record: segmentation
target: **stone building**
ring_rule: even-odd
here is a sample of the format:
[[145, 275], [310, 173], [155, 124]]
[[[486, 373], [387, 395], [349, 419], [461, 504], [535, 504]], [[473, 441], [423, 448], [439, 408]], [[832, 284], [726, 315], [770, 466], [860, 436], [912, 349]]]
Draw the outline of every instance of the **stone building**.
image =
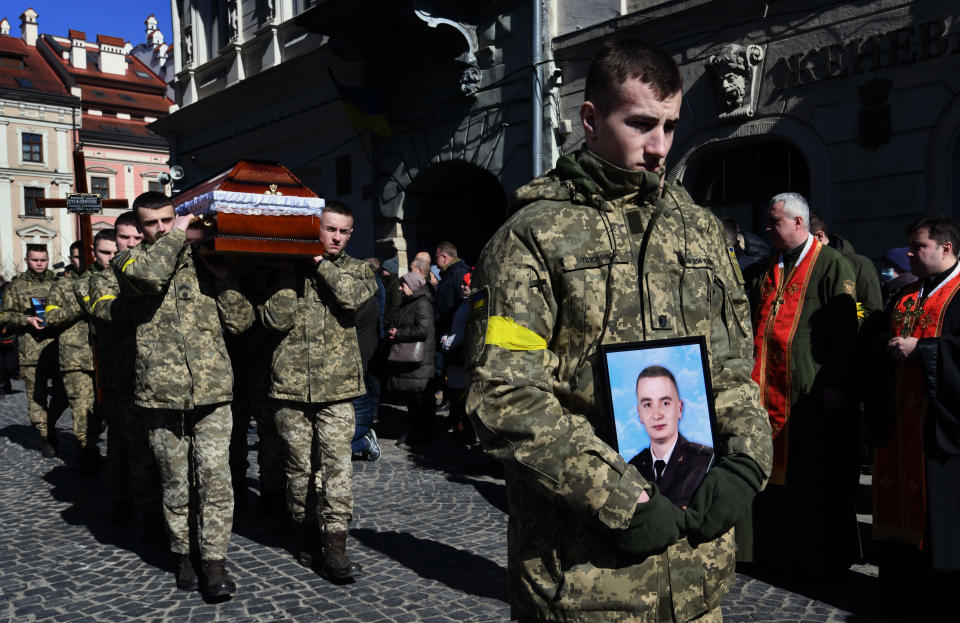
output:
[[[124, 47], [128, 54], [135, 57], [149, 67], [151, 71], [159, 77], [164, 84], [169, 84], [173, 82], [174, 78], [173, 51], [169, 44], [165, 43], [165, 38], [163, 34], [158, 28], [158, 21], [152, 13], [145, 21], [145, 41], [135, 46], [128, 41]], [[165, 95], [172, 101], [174, 97], [174, 91], [169, 85]]]
[[10, 23], [6, 18], [0, 19], [0, 275], [8, 279], [25, 269], [26, 244], [31, 243], [46, 244], [53, 263], [67, 258], [75, 229], [72, 217], [61, 210], [45, 210], [36, 206], [36, 199], [64, 197], [73, 184], [72, 135], [81, 101], [63, 84], [38, 51], [37, 13], [29, 8], [21, 16], [21, 38], [10, 35]]
[[672, 176], [682, 179], [694, 198], [724, 216], [732, 216], [743, 228], [760, 231], [769, 196], [788, 189], [806, 194], [813, 206], [864, 255], [877, 258], [889, 247], [905, 245], [904, 227], [924, 212], [938, 212], [960, 218], [960, 13], [955, 2], [863, 0], [843, 3], [793, 0], [772, 2], [689, 0], [682, 2], [625, 2], [626, 14], [585, 25], [572, 22], [553, 39], [555, 59], [565, 78], [560, 94], [559, 118], [571, 120], [572, 131], [562, 146], [563, 152], [576, 148], [582, 138], [577, 120], [588, 59], [606, 36], [629, 34], [652, 38], [665, 47], [680, 64], [686, 86], [681, 121], [668, 164]]
[[[533, 43], [531, 3], [500, 0], [492, 2], [235, 0], [219, 3], [186, 0], [173, 3], [175, 90], [180, 109], [151, 127], [170, 140], [172, 162], [185, 167], [181, 188], [223, 170], [241, 157], [281, 161], [321, 196], [350, 204], [357, 218], [349, 252], [357, 256], [398, 254], [405, 268], [408, 251], [433, 250], [437, 242], [448, 239], [456, 243], [468, 261], [475, 261], [485, 238], [506, 218], [506, 193], [533, 176], [531, 105], [533, 49], [542, 54], [544, 36]], [[389, 123], [376, 134], [356, 127], [348, 116], [345, 101], [367, 111], [369, 117], [382, 115]]]

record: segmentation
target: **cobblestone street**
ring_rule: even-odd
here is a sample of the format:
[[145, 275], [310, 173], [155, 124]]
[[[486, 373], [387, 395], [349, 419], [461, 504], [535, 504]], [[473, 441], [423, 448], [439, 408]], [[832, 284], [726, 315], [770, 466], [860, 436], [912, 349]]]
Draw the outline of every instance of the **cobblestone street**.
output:
[[[355, 517], [350, 530], [349, 553], [364, 566], [364, 576], [352, 585], [334, 586], [297, 563], [291, 552], [295, 543], [275, 519], [267, 520], [257, 510], [255, 435], [251, 436], [247, 503], [238, 510], [230, 544], [229, 567], [238, 585], [237, 597], [223, 604], [207, 604], [200, 595], [176, 590], [165, 546], [141, 543], [129, 527], [109, 521], [109, 488], [104, 469], [97, 478], [82, 477], [76, 467], [76, 450], [68, 411], [59, 421], [62, 459], [44, 459], [36, 449], [38, 438], [28, 424], [22, 382], [17, 382], [18, 393], [0, 399], [0, 522], [0, 620], [21, 622], [142, 621], [289, 621], [488, 622], [508, 620], [506, 561], [506, 497], [496, 464], [477, 452], [456, 449], [444, 439], [417, 456], [395, 446], [389, 428], [393, 409], [383, 408], [383, 459], [376, 463], [354, 461]], [[846, 586], [777, 588], [763, 580], [741, 574], [723, 609], [725, 621], [883, 621], [875, 607], [875, 568], [867, 566], [852, 572]]]

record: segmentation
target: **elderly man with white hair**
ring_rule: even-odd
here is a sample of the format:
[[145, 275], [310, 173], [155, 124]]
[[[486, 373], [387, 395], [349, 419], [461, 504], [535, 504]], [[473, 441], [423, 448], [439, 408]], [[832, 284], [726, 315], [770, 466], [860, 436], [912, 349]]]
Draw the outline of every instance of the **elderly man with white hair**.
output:
[[774, 463], [769, 485], [755, 500], [752, 526], [740, 525], [737, 530], [740, 561], [754, 561], [773, 570], [815, 579], [833, 579], [845, 573], [856, 551], [858, 532], [852, 500], [857, 481], [857, 460], [854, 412], [843, 408], [844, 394], [853, 381], [853, 349], [858, 327], [855, 299], [855, 278], [852, 266], [840, 253], [820, 243], [809, 231], [809, 207], [801, 194], [783, 193], [772, 198], [768, 209], [766, 227], [776, 251], [759, 287], [759, 302], [754, 314], [755, 364], [752, 377], [760, 386], [762, 403], [768, 412], [774, 436]]

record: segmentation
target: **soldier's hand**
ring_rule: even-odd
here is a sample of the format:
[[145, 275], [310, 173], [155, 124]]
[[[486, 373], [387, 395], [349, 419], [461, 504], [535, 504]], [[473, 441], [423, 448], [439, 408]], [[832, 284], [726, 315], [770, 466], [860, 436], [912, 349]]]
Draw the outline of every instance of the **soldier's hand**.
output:
[[655, 483], [650, 483], [652, 488], [648, 500], [638, 503], [635, 512], [627, 529], [618, 535], [618, 545], [622, 550], [642, 556], [661, 552], [680, 539], [680, 529], [684, 519], [683, 512], [665, 496], [661, 494]]
[[733, 455], [720, 458], [711, 468], [694, 494], [685, 512], [685, 528], [692, 542], [704, 542], [712, 540], [723, 534], [748, 515], [754, 497], [761, 487], [763, 480], [762, 471], [754, 460], [744, 455]]
[[27, 316], [27, 320], [30, 325], [37, 331], [42, 330], [45, 326], [44, 321], [39, 318], [40, 317], [34, 316]]

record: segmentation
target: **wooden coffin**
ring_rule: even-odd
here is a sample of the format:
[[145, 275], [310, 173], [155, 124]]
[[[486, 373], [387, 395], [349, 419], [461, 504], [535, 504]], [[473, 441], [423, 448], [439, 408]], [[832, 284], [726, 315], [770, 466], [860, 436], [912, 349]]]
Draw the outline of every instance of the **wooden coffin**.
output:
[[307, 187], [289, 170], [277, 163], [241, 160], [229, 169], [182, 192], [173, 199], [177, 214], [193, 213], [198, 219], [187, 235], [215, 253], [312, 256], [322, 254], [323, 248], [319, 238], [323, 200]]

